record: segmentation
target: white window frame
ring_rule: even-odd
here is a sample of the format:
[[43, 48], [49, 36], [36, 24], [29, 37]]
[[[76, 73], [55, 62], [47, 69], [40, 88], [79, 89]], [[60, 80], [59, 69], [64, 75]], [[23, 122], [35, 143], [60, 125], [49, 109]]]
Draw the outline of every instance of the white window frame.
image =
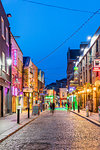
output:
[[8, 47], [9, 45], [9, 37], [8, 32], [8, 28], [6, 26], [6, 43]]
[[9, 76], [9, 65], [7, 63], [7, 73]]
[[3, 39], [5, 40], [4, 31], [4, 20], [2, 16], [1, 17], [1, 30]]
[[2, 69], [4, 72], [6, 67], [5, 64], [5, 54], [6, 53], [2, 52]]

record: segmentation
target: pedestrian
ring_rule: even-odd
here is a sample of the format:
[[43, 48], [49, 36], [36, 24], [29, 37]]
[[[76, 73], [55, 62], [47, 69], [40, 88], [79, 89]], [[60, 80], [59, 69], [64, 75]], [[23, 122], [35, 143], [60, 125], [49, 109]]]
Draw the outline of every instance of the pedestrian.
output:
[[73, 100], [73, 109], [75, 112], [75, 102]]
[[69, 99], [67, 103], [68, 109], [69, 112], [70, 106]]
[[52, 112], [52, 103], [50, 103], [50, 112]]
[[78, 102], [78, 113], [80, 113], [80, 104]]
[[89, 108], [90, 114], [91, 115], [92, 115], [93, 109], [93, 100], [90, 100]]
[[52, 115], [54, 113], [55, 107], [55, 103], [53, 103], [52, 106]]

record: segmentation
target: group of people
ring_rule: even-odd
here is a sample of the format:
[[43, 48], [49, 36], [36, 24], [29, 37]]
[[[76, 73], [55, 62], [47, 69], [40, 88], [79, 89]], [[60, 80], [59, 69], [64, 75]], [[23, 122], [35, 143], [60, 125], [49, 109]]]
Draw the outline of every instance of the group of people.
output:
[[55, 108], [55, 103], [50, 103], [50, 113], [51, 111], [53, 115]]

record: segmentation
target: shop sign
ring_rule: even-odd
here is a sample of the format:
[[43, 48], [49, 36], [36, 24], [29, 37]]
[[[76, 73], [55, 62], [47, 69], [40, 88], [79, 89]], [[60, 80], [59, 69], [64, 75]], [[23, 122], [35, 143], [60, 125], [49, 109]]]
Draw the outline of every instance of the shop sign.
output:
[[95, 59], [94, 62], [94, 68], [100, 68], [100, 59]]
[[71, 93], [75, 90], [77, 89], [74, 87], [69, 87], [69, 93]]
[[13, 86], [12, 89], [12, 94], [13, 96], [17, 96], [18, 94], [18, 89], [17, 88]]
[[93, 71], [94, 72], [99, 72], [100, 71], [100, 67], [96, 67], [96, 69], [94, 66]]

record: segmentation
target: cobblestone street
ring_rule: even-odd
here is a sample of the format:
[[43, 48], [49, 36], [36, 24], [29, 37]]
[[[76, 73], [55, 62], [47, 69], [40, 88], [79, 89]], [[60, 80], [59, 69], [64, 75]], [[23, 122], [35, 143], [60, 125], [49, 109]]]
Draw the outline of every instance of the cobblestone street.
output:
[[65, 111], [56, 111], [54, 115], [52, 117], [52, 114], [48, 111], [46, 111], [37, 119], [7, 139], [0, 144], [0, 150], [77, 150], [100, 150], [100, 127], [99, 127], [84, 119], [72, 113], [68, 113]]

